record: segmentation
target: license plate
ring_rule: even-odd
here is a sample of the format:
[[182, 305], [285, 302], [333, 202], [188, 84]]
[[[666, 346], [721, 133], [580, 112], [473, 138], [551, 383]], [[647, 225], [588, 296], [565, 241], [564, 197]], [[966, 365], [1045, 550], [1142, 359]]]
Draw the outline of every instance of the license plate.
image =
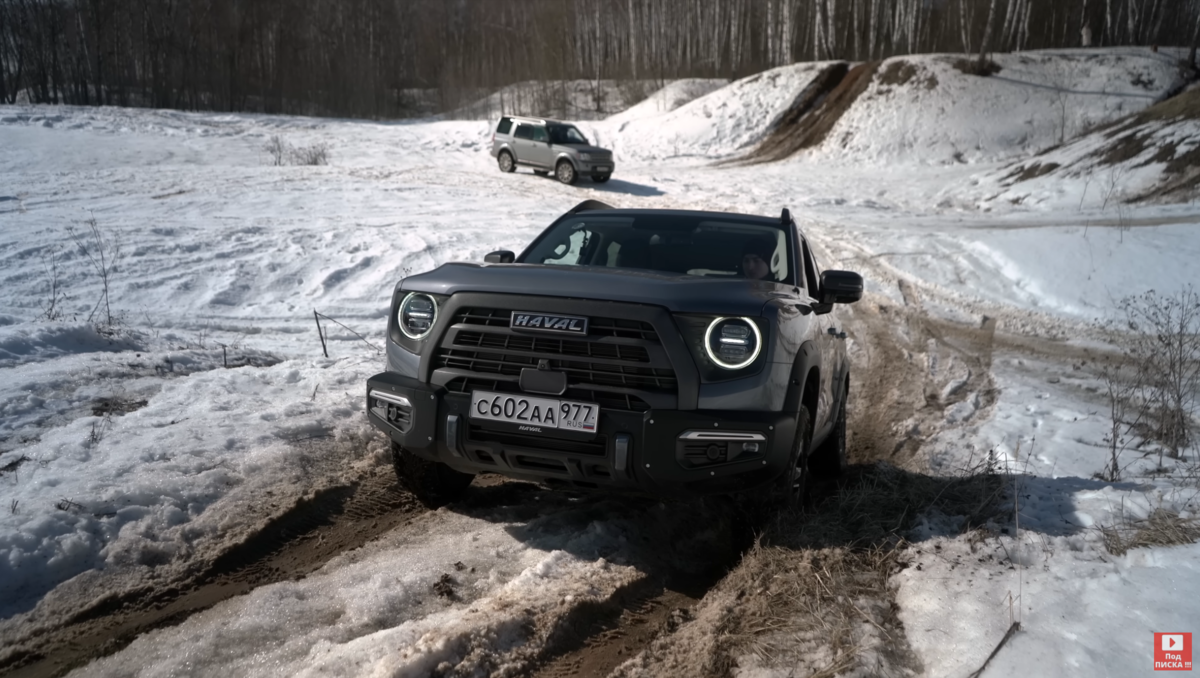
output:
[[609, 171], [611, 167], [605, 166], [597, 166], [594, 168], [596, 172], [597, 171], [602, 172]]
[[599, 410], [599, 406], [594, 403], [482, 391], [473, 391], [470, 412], [471, 419], [501, 422], [516, 425], [519, 431], [536, 433], [548, 429], [555, 429], [595, 434]]

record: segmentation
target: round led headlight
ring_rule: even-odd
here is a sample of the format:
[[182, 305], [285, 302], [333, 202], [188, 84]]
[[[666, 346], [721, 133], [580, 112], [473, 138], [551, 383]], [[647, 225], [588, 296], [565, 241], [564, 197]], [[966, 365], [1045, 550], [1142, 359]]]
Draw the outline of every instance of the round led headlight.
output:
[[436, 301], [430, 296], [426, 294], [413, 292], [408, 294], [402, 302], [397, 313], [398, 325], [405, 336], [415, 340], [423, 339], [431, 331], [436, 320], [438, 310]]
[[751, 364], [761, 352], [762, 340], [761, 333], [757, 325], [750, 318], [727, 318], [721, 317], [712, 321], [706, 330], [704, 343], [707, 355], [718, 367], [730, 370], [741, 369]]

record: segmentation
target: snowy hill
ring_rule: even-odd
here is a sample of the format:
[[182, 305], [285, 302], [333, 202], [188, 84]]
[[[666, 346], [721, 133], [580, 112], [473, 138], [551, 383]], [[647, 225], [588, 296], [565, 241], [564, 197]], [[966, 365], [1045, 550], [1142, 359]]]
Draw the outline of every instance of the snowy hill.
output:
[[1173, 98], [1121, 118], [1030, 158], [1024, 158], [996, 172], [989, 182], [997, 192], [993, 200], [1038, 202], [1054, 198], [1064, 184], [1077, 184], [1082, 179], [1086, 188], [1114, 207], [1122, 203], [1143, 201], [1174, 202], [1195, 198], [1200, 174], [1200, 88], [1193, 88]]

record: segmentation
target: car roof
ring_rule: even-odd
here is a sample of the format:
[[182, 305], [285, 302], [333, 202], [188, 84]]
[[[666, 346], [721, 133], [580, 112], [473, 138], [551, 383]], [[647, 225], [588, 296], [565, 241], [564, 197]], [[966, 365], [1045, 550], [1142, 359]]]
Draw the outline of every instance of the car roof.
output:
[[728, 220], [736, 220], [745, 222], [779, 227], [783, 225], [780, 216], [772, 217], [739, 213], [676, 209], [650, 209], [613, 208], [609, 209], [589, 209], [575, 214], [637, 217], [641, 216], [688, 217], [699, 219]]
[[506, 115], [501, 118], [508, 118], [514, 121], [523, 122], [549, 124], [560, 124], [569, 125], [573, 123], [570, 123], [553, 119], [524, 116], [514, 115]]

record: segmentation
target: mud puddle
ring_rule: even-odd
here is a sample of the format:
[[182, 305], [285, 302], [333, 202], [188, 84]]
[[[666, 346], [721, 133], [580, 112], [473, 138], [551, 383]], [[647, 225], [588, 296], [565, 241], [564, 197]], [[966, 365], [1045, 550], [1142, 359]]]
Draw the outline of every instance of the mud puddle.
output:
[[390, 468], [381, 466], [352, 485], [333, 488], [295, 506], [249, 539], [218, 557], [204, 572], [188, 582], [160, 588], [147, 587], [104, 598], [94, 606], [79, 613], [56, 630], [31, 640], [27, 645], [10, 653], [0, 674], [17, 678], [45, 678], [61, 675], [96, 658], [117, 652], [144, 632], [182, 622], [191, 615], [262, 585], [305, 577], [338, 554], [357, 547], [408, 522], [424, 510], [410, 494], [400, 489]]

